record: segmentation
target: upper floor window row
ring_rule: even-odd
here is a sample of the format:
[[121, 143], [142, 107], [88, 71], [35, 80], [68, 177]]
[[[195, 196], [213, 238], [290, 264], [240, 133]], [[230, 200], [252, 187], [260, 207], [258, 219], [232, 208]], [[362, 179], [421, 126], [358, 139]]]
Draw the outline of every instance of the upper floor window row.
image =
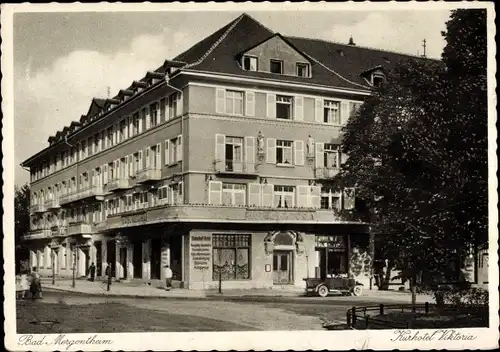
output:
[[181, 93], [174, 93], [167, 97], [143, 107], [129, 116], [123, 118], [118, 122], [93, 135], [51, 158], [46, 162], [42, 162], [40, 166], [33, 167], [31, 171], [31, 182], [36, 181], [62, 169], [83, 160], [140, 134], [162, 123], [181, 115], [183, 111], [183, 101]]
[[[284, 65], [291, 65], [295, 64], [295, 76], [307, 78], [311, 77], [311, 67], [309, 63], [300, 62], [292, 63], [284, 62], [283, 60], [275, 59], [270, 59], [268, 64], [269, 70], [268, 72], [275, 74], [285, 74], [285, 70]], [[256, 56], [244, 55], [242, 61], [242, 66], [244, 70], [249, 71], [266, 71], [266, 69], [259, 69], [259, 60]], [[267, 66], [267, 63], [265, 63], [261, 66]], [[293, 66], [292, 66], [291, 70], [293, 70]]]

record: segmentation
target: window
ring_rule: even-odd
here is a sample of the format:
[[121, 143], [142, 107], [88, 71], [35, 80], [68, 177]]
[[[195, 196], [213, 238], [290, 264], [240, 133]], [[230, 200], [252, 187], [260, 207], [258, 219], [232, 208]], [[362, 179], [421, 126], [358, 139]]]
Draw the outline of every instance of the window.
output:
[[297, 75], [297, 76], [302, 77], [308, 77], [310, 76], [309, 71], [309, 65], [307, 64], [301, 63], [297, 63], [296, 67]]
[[286, 119], [291, 120], [292, 118], [292, 107], [293, 99], [292, 97], [282, 96], [278, 95], [277, 97], [276, 95], [276, 118], [282, 119]]
[[89, 156], [89, 157], [93, 155], [93, 137], [89, 137], [88, 139], [87, 148], [87, 156]]
[[274, 203], [276, 207], [281, 208], [295, 207], [294, 201], [295, 199], [295, 188], [292, 186], [274, 186], [274, 199], [275, 197]]
[[132, 175], [135, 176], [136, 172], [140, 170], [142, 170], [142, 160], [140, 156], [140, 153], [135, 153], [133, 157], [134, 157], [134, 164], [133, 171]]
[[157, 125], [159, 121], [158, 120], [158, 103], [156, 102], [150, 105], [150, 127], [153, 127]]
[[133, 127], [132, 131], [134, 136], [138, 134], [139, 132], [139, 113], [135, 113], [133, 116]]
[[228, 114], [239, 115], [243, 115], [243, 92], [242, 92], [227, 90], [226, 93], [226, 102], [225, 107], [227, 115]]
[[170, 164], [172, 164], [178, 162], [182, 160], [182, 144], [181, 139], [182, 138], [179, 137], [172, 139], [170, 141], [170, 151], [169, 160]]
[[293, 160], [292, 157], [293, 153], [292, 148], [292, 141], [278, 140], [276, 142], [276, 163], [279, 164], [284, 164], [291, 165]]
[[168, 194], [168, 186], [158, 187], [158, 199], [160, 204], [167, 204], [169, 203]]
[[338, 145], [325, 143], [324, 146], [324, 162], [323, 166], [327, 168], [334, 168], [336, 169], [340, 167], [340, 148]]
[[242, 184], [223, 183], [222, 188], [222, 205], [245, 205], [246, 185]]
[[183, 184], [180, 182], [173, 184], [169, 185], [169, 190], [168, 192], [170, 196], [169, 203], [172, 204], [183, 204]]
[[178, 116], [178, 101], [180, 97], [180, 93], [175, 93], [169, 96], [169, 117], [172, 118]]
[[257, 71], [257, 64], [258, 62], [256, 57], [246, 56], [244, 56], [243, 61], [243, 69], [249, 71]]
[[336, 101], [326, 100], [324, 102], [324, 123], [333, 124], [340, 124], [340, 102]]
[[161, 121], [165, 121], [166, 106], [165, 108], [166, 99], [164, 98], [160, 100], [160, 117]]
[[283, 72], [283, 62], [280, 60], [270, 60], [270, 71], [271, 73], [282, 74]]
[[125, 140], [126, 133], [125, 133], [127, 125], [125, 120], [121, 120], [123, 121], [120, 121], [119, 125], [118, 142], [121, 142]]
[[383, 85], [384, 81], [385, 80], [383, 75], [379, 74], [373, 74], [372, 77], [372, 83], [374, 87], [381, 87]]
[[350, 102], [349, 105], [349, 118], [355, 115], [359, 110], [362, 104], [363, 103], [357, 102]]
[[226, 171], [238, 171], [238, 169], [242, 167], [242, 159], [243, 141], [243, 137], [226, 137], [225, 152], [226, 161], [225, 168]]
[[321, 209], [340, 209], [341, 203], [340, 196], [340, 192], [336, 191], [332, 188], [326, 187], [322, 187], [321, 190]]
[[215, 281], [219, 280], [219, 275], [221, 280], [244, 280], [250, 278], [250, 253], [251, 235], [229, 234], [212, 234], [213, 256], [213, 280]]

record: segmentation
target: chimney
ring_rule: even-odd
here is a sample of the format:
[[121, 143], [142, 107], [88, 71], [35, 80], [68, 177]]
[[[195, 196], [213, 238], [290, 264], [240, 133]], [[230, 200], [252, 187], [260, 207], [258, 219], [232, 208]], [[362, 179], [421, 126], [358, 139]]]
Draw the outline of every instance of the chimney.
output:
[[353, 40], [352, 35], [349, 40], [348, 46], [349, 45], [355, 46], [356, 45]]

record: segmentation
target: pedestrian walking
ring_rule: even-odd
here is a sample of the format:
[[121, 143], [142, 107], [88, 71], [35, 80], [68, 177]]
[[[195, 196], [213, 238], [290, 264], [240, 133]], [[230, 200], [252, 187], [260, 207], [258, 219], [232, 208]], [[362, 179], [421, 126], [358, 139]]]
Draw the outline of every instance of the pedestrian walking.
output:
[[36, 268], [34, 268], [31, 274], [31, 280], [30, 287], [31, 295], [33, 300], [37, 298], [42, 298], [42, 291], [41, 286], [40, 277], [36, 270]]
[[95, 279], [96, 267], [94, 263], [95, 262], [92, 262], [89, 268], [90, 281], [93, 282], [94, 282]]
[[169, 266], [170, 265], [165, 265], [165, 273], [166, 285], [165, 289], [169, 292], [172, 287], [172, 279], [173, 273]]

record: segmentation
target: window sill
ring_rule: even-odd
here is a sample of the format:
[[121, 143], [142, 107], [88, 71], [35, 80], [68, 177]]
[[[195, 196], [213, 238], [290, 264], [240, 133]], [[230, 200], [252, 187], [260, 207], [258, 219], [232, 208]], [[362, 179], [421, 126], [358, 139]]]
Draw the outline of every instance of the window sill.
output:
[[181, 162], [182, 161], [176, 161], [178, 162], [171, 163], [166, 166], [169, 168], [174, 167], [179, 165]]
[[276, 166], [279, 167], [291, 168], [296, 167], [292, 164], [278, 163], [277, 162]]

